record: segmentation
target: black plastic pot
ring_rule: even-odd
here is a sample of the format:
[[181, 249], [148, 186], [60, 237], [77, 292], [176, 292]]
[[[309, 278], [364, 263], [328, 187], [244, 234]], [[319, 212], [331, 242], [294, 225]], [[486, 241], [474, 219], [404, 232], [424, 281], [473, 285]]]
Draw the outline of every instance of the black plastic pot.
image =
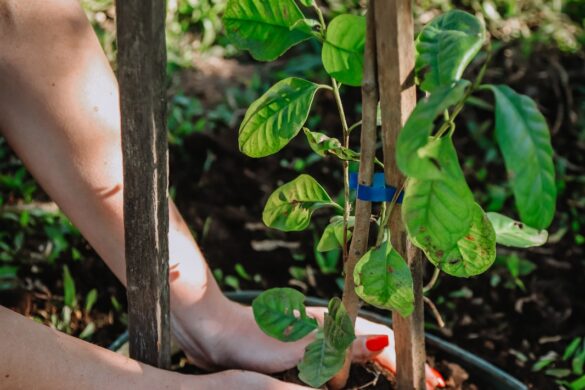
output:
[[[527, 390], [527, 387], [515, 378], [498, 368], [484, 360], [464, 350], [453, 344], [443, 340], [436, 336], [426, 333], [426, 345], [431, 349], [441, 354], [446, 360], [460, 365], [465, 368], [472, 378], [474, 383], [478, 385], [480, 389], [491, 390]], [[226, 292], [226, 294], [231, 300], [245, 304], [251, 304], [252, 301], [261, 291]], [[391, 322], [389, 318], [366, 310], [360, 310], [360, 316], [372, 321], [390, 326]], [[116, 351], [128, 340], [128, 333], [126, 332], [110, 345], [110, 349]], [[310, 306], [327, 306], [327, 301], [319, 298], [307, 297], [306, 304]]]

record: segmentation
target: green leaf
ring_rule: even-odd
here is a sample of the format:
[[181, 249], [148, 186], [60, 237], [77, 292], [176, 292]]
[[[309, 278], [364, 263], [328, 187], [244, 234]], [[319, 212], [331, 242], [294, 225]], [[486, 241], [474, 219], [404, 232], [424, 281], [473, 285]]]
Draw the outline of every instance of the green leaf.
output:
[[299, 0], [299, 1], [303, 6], [310, 7], [314, 5], [314, 0]]
[[274, 288], [261, 293], [252, 303], [252, 307], [255, 319], [261, 330], [268, 335], [281, 341], [289, 342], [298, 340], [304, 337], [317, 328], [317, 324], [316, 320], [307, 316], [306, 310], [304, 304], [305, 296], [296, 290], [289, 288]]
[[446, 273], [458, 277], [470, 277], [483, 273], [494, 263], [496, 256], [496, 238], [494, 230], [486, 215], [480, 206], [475, 203], [473, 211], [473, 219], [470, 229], [451, 249], [443, 251], [439, 250], [431, 251], [433, 250], [425, 251], [429, 261]]
[[545, 371], [545, 375], [551, 376], [557, 378], [565, 378], [571, 375], [571, 370], [564, 368], [550, 368], [552, 369], [548, 369]]
[[569, 386], [571, 390], [584, 390], [585, 388], [585, 376], [583, 376], [579, 378], [570, 383]]
[[328, 74], [340, 82], [352, 86], [360, 86], [363, 74], [363, 65], [365, 41], [366, 29], [366, 21], [364, 16], [360, 16], [347, 14], [343, 14], [334, 18], [329, 25], [326, 31], [326, 37], [323, 44], [322, 55], [322, 59], [323, 65]]
[[[337, 249], [343, 247], [344, 229], [343, 217], [339, 216], [334, 216], [329, 224], [325, 229], [317, 246], [317, 250], [320, 252], [325, 252]], [[356, 218], [352, 217], [348, 221], [348, 228], [353, 227], [355, 219]], [[348, 242], [351, 237], [352, 232], [348, 229], [347, 236]]]
[[516, 221], [504, 215], [493, 212], [488, 212], [487, 215], [496, 233], [496, 242], [499, 244], [511, 247], [526, 248], [544, 245], [547, 241], [548, 237], [548, 232], [545, 230], [540, 230], [532, 228], [518, 221]]
[[402, 215], [407, 231], [412, 242], [427, 253], [437, 252], [439, 254], [453, 248], [462, 237], [468, 233], [472, 222], [474, 203], [473, 196], [465, 180], [451, 139], [447, 137], [433, 141], [427, 148], [428, 154], [442, 166], [441, 175], [438, 179], [430, 180], [408, 179], [402, 209]]
[[75, 283], [71, 275], [68, 267], [65, 264], [63, 267], [63, 276], [64, 298], [64, 302], [67, 307], [74, 308], [76, 305], [76, 292]]
[[430, 93], [443, 86], [447, 86], [460, 79], [465, 69], [477, 54], [480, 49], [485, 38], [485, 27], [474, 15], [458, 10], [452, 10], [435, 18], [423, 28], [416, 41], [416, 72], [419, 79], [423, 79], [421, 89]]
[[396, 160], [399, 167], [406, 176], [422, 179], [431, 179], [438, 178], [441, 174], [441, 168], [437, 161], [430, 158], [428, 151], [425, 147], [429, 142], [435, 119], [451, 106], [462, 101], [470, 85], [470, 81], [462, 80], [457, 82], [452, 86], [447, 86], [439, 89], [423, 100], [419, 101], [398, 136], [396, 151]]
[[97, 293], [97, 289], [93, 288], [95, 289], [90, 290], [87, 295], [85, 301], [85, 311], [86, 313], [90, 313], [93, 307], [97, 301], [98, 294]]
[[299, 378], [305, 383], [315, 388], [319, 388], [335, 375], [342, 367], [344, 362], [346, 353], [333, 347], [324, 338], [323, 334], [319, 332], [315, 341], [311, 342], [307, 347], [303, 358], [297, 367], [299, 370]]
[[94, 322], [89, 322], [91, 323], [88, 323], [78, 337], [81, 339], [86, 340], [88, 339], [95, 333], [96, 327]]
[[576, 354], [576, 355], [572, 360], [572, 369], [574, 374], [578, 375], [582, 375], [584, 370], [585, 362], [585, 342], [580, 352]]
[[409, 267], [399, 253], [393, 248], [387, 239], [379, 247], [371, 249], [357, 262], [354, 272], [354, 279], [358, 296], [366, 302], [374, 306], [384, 309], [396, 310], [404, 317], [410, 315], [414, 308], [414, 301], [413, 282]]
[[556, 353], [552, 351], [551, 351], [545, 355], [540, 357], [538, 361], [533, 365], [532, 370], [533, 372], [537, 372], [541, 371], [556, 361], [557, 357]]
[[335, 156], [342, 160], [351, 161], [360, 161], [360, 154], [350, 149], [343, 147], [338, 139], [330, 137], [320, 132], [313, 132], [306, 128], [302, 128], [305, 134], [312, 150], [320, 156], [325, 157], [328, 153]]
[[330, 300], [328, 307], [328, 311], [325, 315], [324, 320], [324, 338], [331, 346], [340, 351], [345, 351], [352, 343], [355, 339], [355, 333], [353, 324], [342, 302], [339, 298], [335, 297]]
[[265, 206], [263, 213], [263, 221], [267, 226], [284, 231], [298, 231], [306, 229], [309, 225], [312, 214], [315, 209], [325, 206], [340, 207], [334, 203], [322, 186], [313, 178], [308, 175], [304, 174], [299, 176], [294, 180], [283, 185], [271, 194]]
[[538, 109], [534, 101], [527, 96], [519, 94], [508, 87], [503, 85], [488, 85], [495, 95], [496, 105], [496, 139], [504, 158], [505, 163], [511, 182], [516, 204], [519, 211], [521, 221], [530, 226], [539, 229], [546, 229], [552, 221], [555, 211], [557, 191], [555, 183], [555, 173], [553, 161], [553, 152], [548, 125], [545, 119]]
[[311, 37], [311, 33], [304, 28], [292, 28], [299, 25], [299, 21], [303, 20], [304, 16], [293, 0], [230, 0], [227, 4], [223, 19], [228, 38], [240, 49], [248, 50], [255, 59], [261, 61], [271, 61], [279, 57], [291, 47]]
[[581, 343], [581, 337], [577, 337], [572, 340], [572, 341], [566, 348], [563, 354], [562, 360], [567, 360], [571, 358], [575, 353], [579, 347]]
[[337, 268], [341, 255], [341, 248], [340, 248], [325, 252], [321, 252], [317, 250], [315, 245], [314, 254], [315, 260], [319, 268], [320, 272], [326, 275], [331, 274], [338, 274], [338, 268]]
[[322, 86], [305, 80], [291, 77], [280, 81], [273, 86], [250, 106], [247, 111], [239, 130], [239, 147], [242, 152], [251, 157], [262, 157], [276, 153], [286, 145], [297, 135], [307, 118], [316, 92]]

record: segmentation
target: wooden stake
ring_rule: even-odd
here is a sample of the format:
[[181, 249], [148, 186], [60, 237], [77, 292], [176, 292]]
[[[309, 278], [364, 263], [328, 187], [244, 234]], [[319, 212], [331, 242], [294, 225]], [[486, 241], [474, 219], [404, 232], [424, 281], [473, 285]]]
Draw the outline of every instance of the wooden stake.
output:
[[[416, 91], [414, 81], [414, 26], [412, 12], [412, 0], [377, 0], [375, 5], [378, 75], [382, 121], [382, 133], [386, 182], [398, 188], [402, 187], [405, 179], [397, 167], [395, 159], [396, 140], [399, 132], [416, 104]], [[403, 318], [397, 313], [393, 312], [393, 326], [395, 334], [397, 361], [397, 381], [399, 390], [425, 390], [424, 364], [425, 360], [424, 337], [423, 287], [422, 280], [422, 257], [419, 251], [406, 240], [406, 233], [401, 218], [400, 208], [397, 204], [393, 210], [389, 222], [392, 244], [407, 260], [413, 276], [415, 296], [415, 310], [409, 318]]]
[[[375, 32], [373, 5], [374, 0], [370, 0], [368, 5], [366, 45], [364, 55], [364, 71], [362, 83], [362, 121], [360, 139], [360, 163], [358, 175], [358, 183], [364, 185], [371, 185], [374, 171], [375, 148], [376, 140], [378, 92], [376, 72], [376, 55]], [[348, 259], [344, 265], [345, 279], [343, 298], [343, 303], [354, 325], [359, 309], [359, 299], [355, 291], [354, 276], [353, 276], [356, 263], [361, 258], [368, 248], [368, 243], [371, 213], [371, 202], [357, 199], [356, 204], [354, 230], [348, 255]], [[351, 352], [347, 353], [343, 369], [331, 380], [329, 385], [333, 389], [339, 389], [344, 388], [348, 378], [351, 361]]]
[[117, 23], [118, 60], [120, 95], [124, 176], [124, 206], [126, 267], [130, 356], [145, 363], [168, 369], [170, 363], [169, 289], [168, 278], [168, 162], [166, 120], [166, 67], [165, 22], [166, 2], [162, 0], [125, 0], [116, 2]]

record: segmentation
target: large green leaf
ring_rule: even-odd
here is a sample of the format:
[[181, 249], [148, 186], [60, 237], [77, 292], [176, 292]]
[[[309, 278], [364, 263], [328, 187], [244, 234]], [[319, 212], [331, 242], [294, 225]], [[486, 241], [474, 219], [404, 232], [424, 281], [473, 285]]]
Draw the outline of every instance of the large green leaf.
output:
[[304, 305], [305, 298], [303, 294], [296, 290], [289, 288], [273, 288], [262, 293], [252, 301], [252, 307], [255, 319], [261, 330], [268, 335], [281, 341], [289, 342], [299, 340], [307, 335], [318, 327], [316, 320], [307, 316], [306, 309]]
[[276, 153], [286, 145], [297, 135], [307, 118], [316, 92], [320, 87], [319, 85], [299, 78], [287, 78], [275, 84], [263, 95], [253, 103], [248, 109], [239, 130], [239, 146], [241, 151], [251, 157], [262, 157]]
[[516, 204], [519, 211], [521, 221], [532, 227], [539, 229], [546, 229], [552, 221], [555, 212], [557, 191], [555, 183], [555, 174], [550, 134], [546, 120], [538, 109], [534, 101], [527, 96], [519, 94], [508, 87], [503, 85], [491, 85], [487, 87], [494, 92], [496, 103], [496, 139], [504, 158], [505, 163], [511, 182]]
[[453, 276], [462, 277], [468, 277], [480, 274], [484, 272], [492, 265], [495, 260], [496, 254], [496, 238], [494, 230], [490, 222], [480, 206], [474, 203], [472, 224], [469, 230], [451, 249], [443, 251], [437, 250], [424, 250], [430, 262], [435, 265], [444, 272]]
[[230, 0], [227, 4], [223, 19], [227, 35], [238, 48], [250, 51], [251, 55], [257, 60], [264, 61], [271, 61], [277, 58], [293, 46], [311, 37], [311, 32], [304, 22], [304, 16], [293, 0]]
[[337, 349], [326, 341], [322, 332], [318, 332], [316, 339], [307, 346], [302, 361], [298, 364], [299, 374], [299, 378], [305, 383], [315, 388], [319, 388], [335, 375], [342, 367], [345, 359], [345, 351]]
[[366, 26], [366, 22], [365, 17], [361, 16], [347, 14], [343, 14], [334, 18], [329, 25], [327, 29], [322, 51], [322, 59], [323, 65], [328, 74], [340, 82], [352, 86], [360, 86], [362, 81]]
[[449, 85], [453, 82], [460, 79], [465, 69], [479, 51], [485, 38], [485, 29], [483, 25], [474, 15], [458, 10], [452, 10], [435, 18], [423, 28], [416, 41], [416, 72], [418, 77], [423, 79], [421, 88], [430, 93], [440, 87]]
[[[316, 249], [320, 252], [325, 252], [337, 249], [343, 247], [344, 231], [344, 226], [343, 217], [339, 216], [334, 216], [329, 224], [325, 229], [320, 239]], [[350, 217], [348, 221], [348, 226], [349, 228], [353, 227], [355, 219], [354, 217]], [[351, 237], [352, 232], [348, 229], [347, 236], [348, 242]]]
[[466, 182], [460, 167], [456, 152], [450, 137], [446, 137], [431, 142], [426, 148], [429, 156], [442, 167], [441, 176], [437, 179], [419, 179], [409, 178], [406, 187], [402, 210], [402, 214], [409, 236], [415, 245], [428, 252], [443, 252], [451, 248], [468, 232], [471, 225], [474, 203], [473, 196]]
[[339, 298], [335, 297], [330, 300], [328, 307], [328, 311], [325, 315], [324, 320], [324, 337], [327, 342], [336, 349], [340, 351], [345, 351], [352, 343], [355, 339], [355, 333], [353, 324], [342, 302]]
[[419, 101], [398, 136], [396, 151], [396, 160], [399, 167], [407, 176], [422, 179], [438, 178], [441, 174], [441, 168], [438, 162], [430, 157], [425, 147], [429, 141], [435, 119], [451, 106], [456, 104], [463, 100], [470, 83], [465, 80], [461, 80], [450, 86], [442, 87], [426, 98]]
[[327, 206], [338, 207], [319, 183], [309, 175], [304, 174], [299, 176], [294, 180], [283, 185], [271, 194], [265, 206], [263, 213], [263, 221], [267, 226], [284, 231], [298, 231], [306, 229], [309, 225], [311, 216], [314, 210], [320, 207]]
[[357, 262], [354, 272], [354, 279], [358, 296], [366, 302], [379, 308], [395, 310], [405, 317], [411, 314], [414, 308], [414, 301], [413, 282], [409, 267], [399, 253], [393, 248], [387, 239], [379, 247], [371, 249]]
[[548, 232], [545, 230], [540, 230], [527, 226], [527, 225], [501, 214], [493, 212], [488, 212], [487, 215], [495, 231], [496, 237], [496, 242], [499, 244], [511, 247], [527, 248], [544, 245], [548, 238]]

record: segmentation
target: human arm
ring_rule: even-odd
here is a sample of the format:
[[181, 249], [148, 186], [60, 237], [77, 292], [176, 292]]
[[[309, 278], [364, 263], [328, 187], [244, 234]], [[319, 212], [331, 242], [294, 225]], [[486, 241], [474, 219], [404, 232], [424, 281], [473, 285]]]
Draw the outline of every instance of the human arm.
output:
[[[73, 0], [28, 1], [0, 0], [2, 20], [0, 29], [0, 130], [40, 184], [78, 228], [121, 281], [125, 283], [124, 241], [122, 191], [123, 187], [120, 118], [116, 79], [79, 4]], [[229, 301], [222, 294], [186, 224], [171, 200], [169, 241], [170, 263], [173, 270], [170, 287], [173, 333], [192, 360], [202, 366], [236, 367], [266, 372], [275, 372], [294, 366], [300, 359], [309, 340], [285, 344], [265, 336], [256, 326], [250, 309]], [[357, 331], [363, 335], [354, 346], [354, 357], [361, 361], [380, 353], [365, 349], [368, 329], [361, 321]], [[394, 367], [393, 354], [388, 353], [387, 366]], [[384, 328], [384, 334], [392, 334], [388, 328]], [[251, 347], [257, 352], [250, 355]]]

